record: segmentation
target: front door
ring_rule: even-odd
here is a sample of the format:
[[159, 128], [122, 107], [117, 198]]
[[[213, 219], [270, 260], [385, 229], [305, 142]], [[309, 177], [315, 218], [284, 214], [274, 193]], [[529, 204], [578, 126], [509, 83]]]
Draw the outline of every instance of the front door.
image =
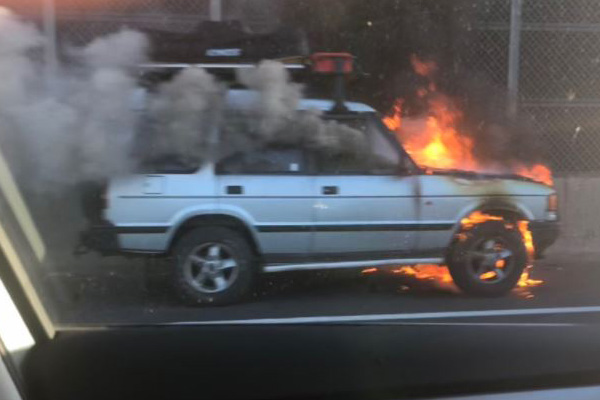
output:
[[364, 135], [366, 139], [359, 149], [347, 148], [343, 150], [332, 148], [328, 150], [322, 149], [314, 153], [317, 163], [317, 173], [315, 189], [315, 214], [316, 218], [313, 254], [315, 258], [324, 260], [402, 258], [409, 256], [415, 247], [418, 228], [416, 193], [417, 177], [409, 174], [407, 170], [402, 168], [405, 161], [401, 152], [377, 121], [358, 117], [339, 121]]

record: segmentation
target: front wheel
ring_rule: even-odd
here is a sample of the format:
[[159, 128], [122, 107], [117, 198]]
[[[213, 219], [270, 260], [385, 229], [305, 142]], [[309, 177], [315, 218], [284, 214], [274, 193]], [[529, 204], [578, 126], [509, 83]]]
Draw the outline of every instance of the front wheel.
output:
[[174, 278], [175, 288], [182, 299], [188, 303], [195, 304], [203, 304], [224, 305], [241, 301], [248, 295], [253, 286], [255, 267], [254, 269], [255, 258], [251, 248], [245, 238], [236, 231], [222, 227], [204, 227], [192, 230], [183, 236], [175, 248], [175, 269]]
[[481, 296], [499, 296], [507, 293], [515, 287], [528, 261], [526, 248], [521, 235], [517, 229], [507, 227], [502, 221], [488, 221], [462, 233], [451, 249], [448, 259], [449, 269], [455, 283], [464, 293]]

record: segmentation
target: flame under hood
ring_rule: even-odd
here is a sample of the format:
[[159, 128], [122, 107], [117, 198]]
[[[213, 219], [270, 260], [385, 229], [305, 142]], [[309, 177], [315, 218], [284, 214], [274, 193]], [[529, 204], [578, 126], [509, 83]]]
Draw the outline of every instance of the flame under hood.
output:
[[493, 157], [482, 157], [478, 150], [481, 140], [491, 143], [504, 132], [500, 126], [491, 125], [485, 132], [488, 137], [475, 142], [474, 136], [468, 134], [463, 124], [465, 117], [459, 101], [439, 91], [435, 77], [438, 70], [437, 65], [431, 61], [424, 61], [413, 55], [411, 59], [413, 71], [423, 79], [423, 84], [416, 90], [415, 97], [424, 110], [417, 116], [405, 116], [406, 101], [402, 97], [396, 100], [393, 109], [382, 119], [418, 165], [431, 174], [459, 175], [464, 178], [475, 179], [488, 179], [492, 177], [508, 179], [535, 181], [550, 186], [554, 185], [550, 169], [542, 163], [534, 161], [526, 162], [507, 153], [500, 153]]

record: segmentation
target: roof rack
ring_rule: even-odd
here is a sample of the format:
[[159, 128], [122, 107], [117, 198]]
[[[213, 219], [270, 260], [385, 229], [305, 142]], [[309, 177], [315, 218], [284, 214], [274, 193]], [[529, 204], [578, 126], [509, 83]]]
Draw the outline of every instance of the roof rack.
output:
[[[247, 69], [256, 67], [256, 64], [250, 63], [146, 63], [137, 66], [142, 69], [177, 69], [192, 68], [217, 69]], [[307, 65], [298, 63], [284, 64], [285, 69], [306, 69]]]
[[[315, 53], [309, 57], [301, 56], [290, 56], [274, 60], [281, 62], [286, 69], [294, 71], [299, 71], [296, 75], [300, 76], [313, 74], [333, 77], [333, 106], [328, 112], [338, 114], [350, 113], [345, 104], [345, 93], [346, 77], [354, 72], [354, 57], [348, 53]], [[211, 71], [215, 74], [226, 76], [232, 75], [235, 70], [255, 68], [258, 64], [251, 62], [245, 62], [183, 63], [153, 62], [138, 65], [141, 74], [151, 86], [157, 82], [151, 79], [154, 74], [160, 79], [176, 74], [178, 70], [192, 68], [202, 68]]]

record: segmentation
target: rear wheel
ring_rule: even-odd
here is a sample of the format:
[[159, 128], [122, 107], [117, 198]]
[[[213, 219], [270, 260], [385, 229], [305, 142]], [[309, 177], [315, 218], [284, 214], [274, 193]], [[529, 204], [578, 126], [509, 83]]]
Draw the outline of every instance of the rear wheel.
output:
[[450, 272], [456, 285], [465, 293], [481, 296], [499, 296], [505, 294], [515, 287], [527, 263], [527, 252], [521, 234], [517, 229], [509, 228], [501, 221], [488, 221], [462, 233], [451, 250], [448, 261]]
[[177, 244], [175, 250], [175, 269], [174, 278], [175, 288], [182, 299], [188, 303], [195, 304], [203, 304], [224, 305], [241, 301], [248, 295], [254, 284], [255, 266], [255, 258], [251, 248], [244, 237], [236, 231], [222, 227], [205, 227], [195, 229], [184, 235]]

